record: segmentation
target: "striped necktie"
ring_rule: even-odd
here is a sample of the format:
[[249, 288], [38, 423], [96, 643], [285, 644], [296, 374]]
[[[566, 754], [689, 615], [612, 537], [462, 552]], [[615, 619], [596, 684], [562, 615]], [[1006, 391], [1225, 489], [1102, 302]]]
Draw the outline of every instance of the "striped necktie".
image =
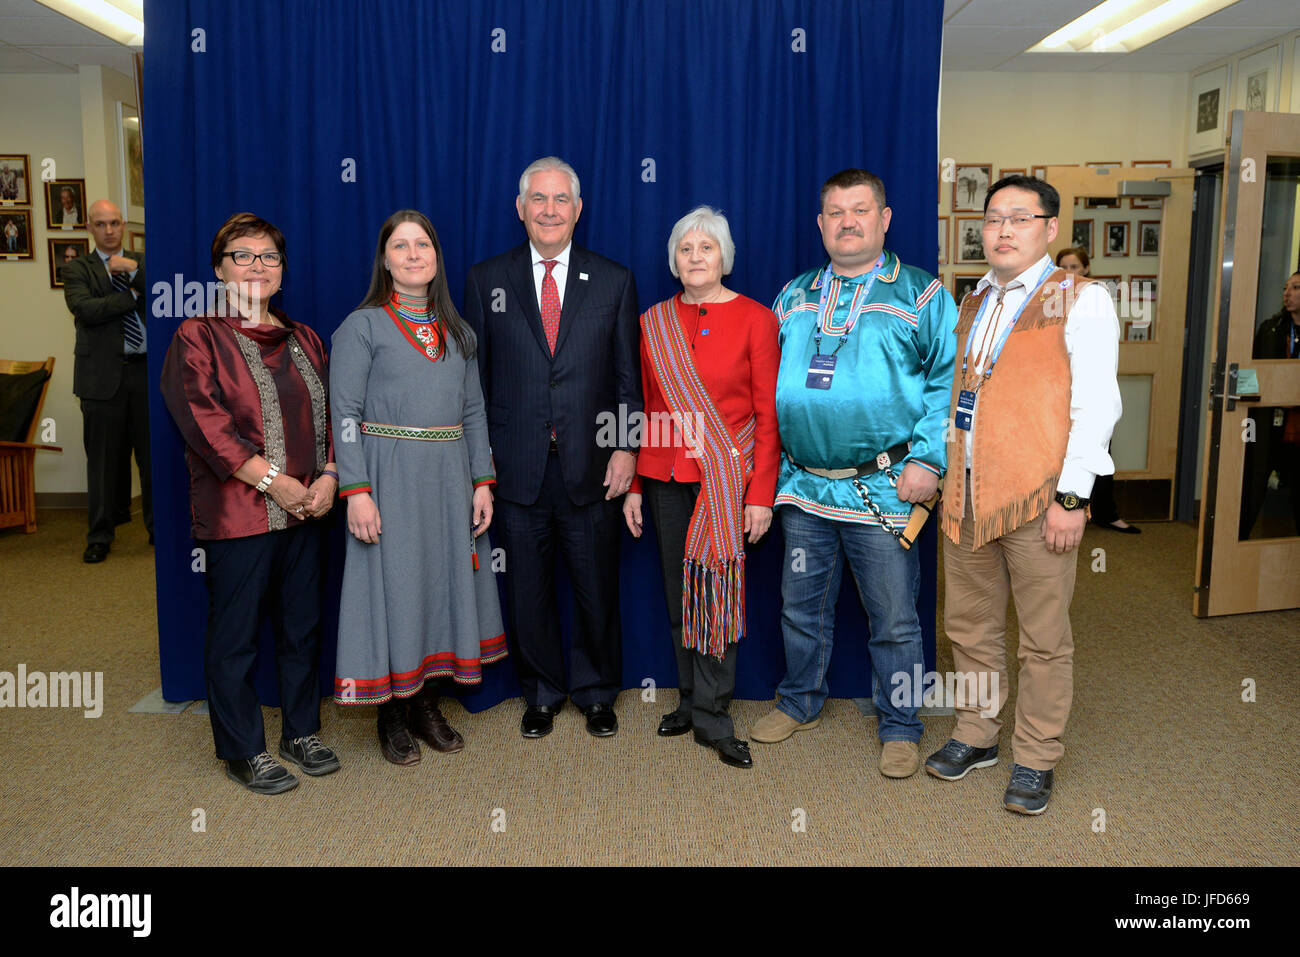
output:
[[[123, 315], [121, 320], [125, 354], [141, 354], [145, 352], [145, 328], [137, 308], [133, 308], [130, 312]], [[110, 272], [110, 276], [113, 286], [117, 291], [130, 292], [128, 274]]]

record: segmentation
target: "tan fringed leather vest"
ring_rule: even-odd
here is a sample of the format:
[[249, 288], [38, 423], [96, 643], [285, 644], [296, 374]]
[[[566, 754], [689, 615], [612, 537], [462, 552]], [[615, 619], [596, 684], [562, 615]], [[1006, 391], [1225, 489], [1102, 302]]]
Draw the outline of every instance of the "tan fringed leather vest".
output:
[[[1089, 280], [1056, 268], [1026, 305], [1008, 338], [991, 376], [979, 385], [973, 436], [971, 471], [974, 542], [960, 541], [965, 502], [965, 431], [951, 426], [947, 443], [948, 467], [941, 518], [942, 531], [951, 540], [974, 550], [1036, 518], [1052, 503], [1064, 461], [1070, 429], [1071, 374], [1064, 333], [1067, 313]], [[961, 304], [957, 329], [957, 356], [950, 406], [951, 421], [955, 421], [957, 398], [962, 386], [961, 361], [969, 334], [986, 296], [995, 294], [991, 286], [979, 294], [968, 294]]]

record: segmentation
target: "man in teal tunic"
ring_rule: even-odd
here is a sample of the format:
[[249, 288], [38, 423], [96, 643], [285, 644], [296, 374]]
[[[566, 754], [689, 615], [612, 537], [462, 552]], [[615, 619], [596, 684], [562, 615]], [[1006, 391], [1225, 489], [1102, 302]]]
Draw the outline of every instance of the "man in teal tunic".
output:
[[817, 726], [827, 693], [826, 672], [833, 644], [834, 608], [845, 562], [853, 575], [870, 623], [869, 649], [882, 750], [879, 769], [888, 777], [907, 777], [919, 768], [919, 688], [910, 689], [914, 674], [924, 670], [918, 613], [919, 558], [899, 542], [913, 505], [933, 498], [946, 467], [945, 431], [955, 356], [956, 305], [939, 280], [883, 249], [891, 217], [882, 180], [865, 170], [848, 169], [834, 175], [822, 186], [818, 222], [830, 263], [799, 275], [782, 290], [772, 307], [780, 322], [781, 359], [776, 400], [783, 457], [775, 501], [788, 550], [782, 575], [783, 629], [787, 666], [775, 709], [752, 728], [754, 741], [772, 743]]

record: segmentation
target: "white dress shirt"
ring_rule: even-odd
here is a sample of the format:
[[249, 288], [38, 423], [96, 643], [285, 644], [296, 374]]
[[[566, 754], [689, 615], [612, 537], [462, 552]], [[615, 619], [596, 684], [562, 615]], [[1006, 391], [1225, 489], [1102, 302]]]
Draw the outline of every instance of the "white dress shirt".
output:
[[[1114, 305], [1104, 284], [1099, 282], [1088, 285], [1074, 301], [1067, 316], [1064, 333], [1071, 373], [1070, 430], [1066, 455], [1056, 490], [1089, 497], [1096, 475], [1114, 474], [1114, 465], [1107, 449], [1122, 409], [1117, 377], [1119, 327]], [[998, 284], [991, 269], [977, 284], [976, 293], [992, 285], [991, 298], [1005, 288], [1004, 302], [989, 340], [989, 353], [1030, 292], [1030, 286], [1053, 261], [1046, 255], [1003, 287]], [[989, 356], [975, 354], [983, 338], [981, 327], [994, 310], [992, 303], [971, 329], [970, 369], [981, 374]], [[975, 417], [965, 440], [965, 468], [971, 468], [973, 435], [979, 424], [977, 392]]]
[[[552, 270], [552, 276], [556, 283], [559, 298], [562, 308], [567, 284], [567, 274], [572, 245], [571, 241], [562, 251], [553, 258], [557, 261]], [[546, 271], [543, 263], [548, 258], [542, 256], [530, 241], [530, 251], [532, 256], [535, 291], [540, 311], [542, 286]]]
[[64, 230], [72, 230], [78, 228], [79, 222], [79, 210], [75, 209], [71, 210], [63, 210], [61, 228]]

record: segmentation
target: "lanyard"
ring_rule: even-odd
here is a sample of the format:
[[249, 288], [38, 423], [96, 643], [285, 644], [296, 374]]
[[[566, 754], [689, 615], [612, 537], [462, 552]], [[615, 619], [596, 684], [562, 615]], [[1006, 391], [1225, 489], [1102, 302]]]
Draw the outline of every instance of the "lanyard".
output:
[[[856, 325], [858, 320], [867, 307], [870, 291], [885, 262], [886, 257], [882, 254], [863, 283], [859, 283], [849, 307], [846, 327], [831, 355], [836, 355]], [[820, 344], [828, 308], [833, 311], [838, 300], [841, 284], [838, 279], [832, 280], [832, 265], [828, 264], [822, 276], [822, 288], [814, 334], [815, 354], [820, 355]], [[830, 301], [831, 283], [835, 284], [835, 301]]]
[[[995, 364], [1011, 332], [1023, 311], [1039, 288], [1055, 268], [1050, 261], [1027, 293], [1026, 297], [1005, 328], [996, 343], [988, 364], [983, 373], [985, 379], [991, 376]], [[984, 320], [993, 297], [991, 295], [986, 297], [977, 320], [968, 335], [962, 366], [963, 380], [966, 373], [969, 356], [975, 331]]]

